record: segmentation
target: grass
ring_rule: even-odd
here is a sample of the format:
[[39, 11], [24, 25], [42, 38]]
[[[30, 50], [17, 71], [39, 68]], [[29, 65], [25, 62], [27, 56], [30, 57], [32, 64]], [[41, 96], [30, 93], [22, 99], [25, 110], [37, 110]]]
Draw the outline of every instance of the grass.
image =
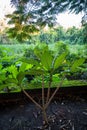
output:
[[[71, 81], [65, 80], [62, 86], [62, 89], [64, 87], [68, 88], [66, 87], [70, 87], [83, 86], [87, 86], [87, 81], [81, 80], [69, 80]], [[26, 87], [29, 89], [40, 89], [41, 87], [41, 83], [31, 83]], [[52, 84], [52, 88], [54, 88], [58, 86], [59, 82], [55, 82], [57, 83], [53, 82]], [[48, 86], [48, 83], [45, 83], [45, 88], [49, 87]]]
[[[32, 44], [28, 45], [30, 44], [12, 44], [10, 45], [6, 44], [2, 44], [1, 43], [0, 48], [9, 50], [10, 51], [17, 54], [23, 53], [27, 48], [32, 48], [35, 46]], [[68, 45], [68, 47], [71, 53], [77, 54], [79, 51], [84, 52], [85, 47], [84, 49], [85, 45], [81, 45], [75, 44], [77, 45]], [[54, 45], [56, 44], [51, 44], [49, 45], [50, 49], [54, 48]]]
[[12, 45], [8, 45], [4, 44], [5, 45], [0, 45], [0, 48], [4, 49], [2, 50], [7, 50], [7, 54], [8, 52], [12, 52], [14, 54], [20, 54], [24, 52], [29, 46], [30, 45], [24, 44], [17, 44], [13, 45], [12, 43]]
[[87, 86], [87, 81], [81, 80], [72, 80], [70, 81], [66, 80], [63, 85], [63, 87], [70, 87], [83, 86]]

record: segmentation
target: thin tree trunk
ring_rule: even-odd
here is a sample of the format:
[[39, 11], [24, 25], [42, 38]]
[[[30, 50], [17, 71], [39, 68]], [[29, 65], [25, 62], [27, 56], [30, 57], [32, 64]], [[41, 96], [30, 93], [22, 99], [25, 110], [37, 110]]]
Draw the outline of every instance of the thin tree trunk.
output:
[[42, 106], [44, 107], [45, 102], [44, 91], [44, 75], [42, 75]]
[[48, 121], [46, 110], [43, 106], [42, 112], [43, 118], [43, 125], [48, 125], [49, 124]]
[[43, 108], [45, 108], [45, 102], [44, 89], [44, 75], [42, 75], [42, 109], [43, 121], [43, 125], [48, 124], [48, 120], [46, 112], [47, 111]]

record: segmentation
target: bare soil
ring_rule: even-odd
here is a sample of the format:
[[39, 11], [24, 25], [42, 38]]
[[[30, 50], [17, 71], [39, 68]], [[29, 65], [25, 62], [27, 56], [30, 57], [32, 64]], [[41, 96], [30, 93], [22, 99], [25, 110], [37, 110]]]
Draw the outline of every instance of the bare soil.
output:
[[[71, 96], [67, 98], [65, 97], [60, 97], [59, 99], [52, 101], [47, 111], [47, 113], [49, 121], [49, 126], [44, 130], [87, 130], [87, 98], [83, 98], [83, 96]], [[32, 103], [30, 102], [26, 99], [21, 99], [23, 100], [12, 102], [4, 102], [0, 103], [0, 130], [40, 130], [44, 129], [42, 127], [43, 122], [42, 121], [42, 114], [40, 110]]]

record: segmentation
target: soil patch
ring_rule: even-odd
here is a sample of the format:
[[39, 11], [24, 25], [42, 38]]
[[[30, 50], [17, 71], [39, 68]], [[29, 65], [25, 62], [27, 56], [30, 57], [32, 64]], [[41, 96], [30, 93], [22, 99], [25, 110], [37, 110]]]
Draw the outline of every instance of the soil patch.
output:
[[[50, 123], [48, 128], [45, 129], [48, 130], [87, 130], [87, 99], [83, 98], [79, 96], [71, 96], [73, 97], [63, 98], [59, 98], [59, 100], [56, 100], [52, 101], [47, 111], [47, 113]], [[21, 100], [16, 102], [0, 103], [0, 130], [41, 130], [42, 128], [42, 116], [41, 112], [33, 103], [29, 102], [28, 101], [27, 99], [23, 99]]]

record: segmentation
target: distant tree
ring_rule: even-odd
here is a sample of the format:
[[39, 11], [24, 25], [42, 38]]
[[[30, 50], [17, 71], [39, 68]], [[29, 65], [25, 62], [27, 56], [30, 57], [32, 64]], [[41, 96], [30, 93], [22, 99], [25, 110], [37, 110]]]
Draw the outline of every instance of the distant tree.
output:
[[14, 5], [16, 9], [13, 13], [12, 15], [7, 15], [8, 18], [10, 18], [9, 23], [14, 25], [14, 27], [13, 27], [8, 30], [8, 34], [12, 37], [14, 38], [15, 37], [20, 41], [26, 40], [30, 38], [32, 33], [33, 33], [39, 30], [41, 26], [42, 29], [47, 23], [51, 28], [54, 24], [55, 26], [56, 19], [56, 15], [59, 13], [64, 11], [68, 9], [72, 12], [75, 12], [77, 14], [82, 11], [86, 13], [87, 11], [87, 1], [85, 0], [84, 1], [82, 0], [74, 1], [76, 0], [11, 0], [11, 4], [13, 4]]
[[56, 32], [55, 42], [59, 41], [63, 40], [61, 41], [65, 40], [66, 36], [65, 32], [66, 34], [66, 32], [62, 26], [59, 26], [53, 30]]
[[[19, 0], [21, 1], [17, 0], [13, 0], [15, 1], [12, 1], [13, 5], [15, 5], [16, 9], [13, 13], [14, 14], [6, 15], [6, 17], [10, 18], [9, 22], [7, 23], [15, 25], [9, 29], [8, 32], [8, 33], [10, 37], [18, 39], [20, 41], [26, 40], [30, 38], [33, 33], [39, 31], [41, 26], [41, 28], [45, 27], [45, 26], [47, 23], [50, 27], [53, 26], [53, 25], [55, 21], [55, 17], [56, 19], [55, 15], [53, 15], [50, 13], [52, 12], [47, 9], [49, 8], [46, 8], [46, 5], [48, 5], [48, 3], [40, 0], [41, 1], [37, 0], [38, 1], [34, 0]], [[52, 8], [52, 3], [49, 3], [50, 8]]]
[[87, 43], [87, 11], [86, 13], [82, 18], [83, 31], [83, 34], [82, 32], [84, 39], [84, 43]]
[[73, 28], [68, 28], [68, 30], [66, 32], [66, 37], [70, 42], [70, 44], [76, 44], [78, 40], [79, 36], [78, 38], [78, 29], [75, 27], [71, 27]]
[[83, 34], [82, 32], [83, 38], [83, 42], [86, 43], [87, 43], [87, 23], [84, 27], [83, 25]]

